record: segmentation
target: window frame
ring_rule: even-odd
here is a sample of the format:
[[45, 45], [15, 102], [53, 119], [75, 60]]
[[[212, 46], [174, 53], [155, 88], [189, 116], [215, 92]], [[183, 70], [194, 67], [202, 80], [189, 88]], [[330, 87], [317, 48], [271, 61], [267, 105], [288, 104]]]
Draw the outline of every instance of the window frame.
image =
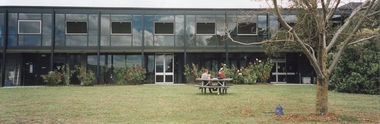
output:
[[[154, 24], [153, 28], [154, 32], [153, 30], [154, 35], [174, 35], [175, 33], [175, 22], [160, 21], [155, 21]], [[172, 33], [156, 33], [156, 23], [165, 23], [163, 24], [167, 23], [171, 23], [173, 28], [172, 29]]]
[[[196, 35], [215, 35], [217, 32], [216, 27], [216, 23], [214, 22], [196, 22], [196, 30], [195, 31]], [[206, 24], [210, 23], [214, 24], [214, 33], [200, 34], [198, 32], [198, 24], [200, 24], [201, 23]]]
[[[40, 20], [18, 20], [18, 34], [42, 34], [42, 21]], [[37, 33], [24, 33], [20, 32], [20, 22], [39, 22], [39, 32]]]
[[[78, 34], [88, 34], [89, 30], [88, 21], [75, 21], [67, 20], [69, 21], [65, 21], [65, 34], [75, 34], [73, 35]], [[68, 30], [68, 22], [76, 22], [74, 23], [81, 22], [85, 22], [86, 24], [86, 33], [69, 33]]]
[[[132, 24], [133, 26], [132, 21], [111, 21], [111, 25], [110, 28], [111, 26], [110, 34], [113, 35], [132, 35], [133, 31], [132, 28], [133, 30], [132, 26]], [[113, 33], [113, 24], [114, 22], [125, 23], [129, 23], [130, 25], [130, 33]]]
[[[238, 27], [237, 31], [237, 35], [242, 35], [243, 37], [243, 35], [247, 36], [254, 35], [258, 35], [258, 24], [255, 22], [241, 22], [237, 23], [237, 29]], [[250, 34], [246, 34], [248, 33], [241, 34], [239, 31], [240, 25], [241, 23], [245, 23], [248, 24], [246, 23], [251, 24], [255, 24], [255, 32]]]

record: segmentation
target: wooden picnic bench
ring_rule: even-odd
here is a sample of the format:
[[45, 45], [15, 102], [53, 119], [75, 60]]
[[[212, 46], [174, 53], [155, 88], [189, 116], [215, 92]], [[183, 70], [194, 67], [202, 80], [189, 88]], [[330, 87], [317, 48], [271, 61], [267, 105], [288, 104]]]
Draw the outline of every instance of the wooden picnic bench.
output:
[[[217, 79], [219, 78], [205, 79], [198, 78], [195, 80], [200, 81], [201, 81], [200, 85], [194, 85], [194, 87], [198, 87], [201, 91], [202, 94], [205, 94], [207, 88], [212, 89], [218, 88], [217, 89], [219, 94], [227, 94], [227, 89], [231, 86], [232, 86], [231, 84], [227, 84], [227, 81], [231, 81], [232, 79], [233, 78]], [[212, 83], [217, 82], [214, 84]], [[210, 91], [211, 94], [211, 90]]]

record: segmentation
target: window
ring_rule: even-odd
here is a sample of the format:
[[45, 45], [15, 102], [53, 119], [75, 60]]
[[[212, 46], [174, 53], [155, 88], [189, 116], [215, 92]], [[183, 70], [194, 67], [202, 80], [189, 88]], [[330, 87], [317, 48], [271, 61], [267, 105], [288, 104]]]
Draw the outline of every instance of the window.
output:
[[18, 33], [21, 34], [41, 34], [41, 20], [19, 20], [18, 23]]
[[243, 35], [248, 35], [257, 34], [257, 27], [256, 23], [239, 23], [238, 26], [238, 34]]
[[67, 26], [66, 24], [67, 31], [66, 29], [66, 33], [86, 33], [88, 32], [87, 27], [87, 22], [68, 22], [70, 21], [66, 22]]
[[155, 34], [174, 34], [174, 23], [172, 22], [155, 22]]
[[131, 22], [112, 22], [112, 34], [131, 34]]
[[215, 34], [215, 23], [197, 23], [197, 27], [196, 31], [198, 31], [195, 33], [200, 34]]

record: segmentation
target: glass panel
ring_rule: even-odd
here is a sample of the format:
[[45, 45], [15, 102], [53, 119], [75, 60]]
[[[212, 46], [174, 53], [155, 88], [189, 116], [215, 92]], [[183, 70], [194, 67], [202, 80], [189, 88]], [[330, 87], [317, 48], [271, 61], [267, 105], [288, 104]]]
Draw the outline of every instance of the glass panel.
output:
[[119, 68], [125, 67], [126, 58], [125, 55], [113, 55], [113, 66], [116, 67], [121, 67]]
[[99, 45], [104, 46], [110, 46], [110, 40], [109, 42], [110, 36], [101, 36], [101, 42], [100, 40], [101, 44]]
[[66, 14], [66, 20], [82, 20], [83, 21], [87, 20], [87, 14]]
[[154, 66], [155, 64], [154, 57], [155, 59], [154, 55], [148, 55], [148, 61], [147, 65], [148, 63], [147, 72], [154, 72], [155, 67]]
[[111, 21], [131, 21], [132, 20], [132, 16], [130, 15], [111, 15]]
[[19, 20], [19, 34], [41, 34], [41, 21], [39, 20]]
[[156, 75], [156, 82], [163, 82], [163, 75]]
[[160, 54], [156, 54], [155, 61], [156, 59], [156, 72], [161, 73], [163, 72], [164, 60], [164, 58], [165, 60], [164, 55]]
[[17, 18], [17, 13], [9, 13], [8, 20], [8, 26], [9, 24], [8, 31], [9, 29], [8, 34], [8, 46], [17, 46], [17, 33], [18, 31], [17, 24], [18, 26], [17, 21], [18, 23]]
[[102, 28], [101, 33], [101, 46], [110, 46], [110, 15], [102, 15], [101, 18], [101, 30]]
[[127, 55], [127, 64], [130, 66], [141, 66], [142, 61], [141, 56], [142, 55]]
[[43, 37], [42, 35], [42, 46], [51, 46], [51, 42], [52, 40], [51, 41], [52, 36], [51, 38], [52, 32], [52, 14], [43, 14], [43, 18], [42, 33]]
[[215, 34], [215, 23], [197, 23], [197, 34]]
[[67, 28], [67, 33], [87, 33], [87, 22], [66, 22]]
[[165, 75], [165, 82], [173, 82], [173, 75]]
[[193, 35], [195, 34], [196, 24], [195, 19], [195, 15], [186, 15], [186, 35]]
[[155, 22], [155, 34], [172, 34], [174, 33], [173, 28], [174, 30], [174, 26], [173, 22]]
[[20, 35], [19, 38], [19, 46], [41, 46], [41, 36], [39, 35]]
[[131, 38], [133, 37], [129, 36], [111, 36], [111, 46], [131, 46], [132, 41]]
[[197, 36], [196, 41], [196, 46], [209, 46], [210, 41], [211, 42], [215, 42], [215, 39], [211, 37], [215, 36], [213, 35], [209, 35], [205, 36], [204, 35], [200, 36]]
[[266, 17], [268, 16], [264, 15], [259, 15], [258, 18], [258, 32], [259, 36], [261, 34], [267, 34], [267, 21]]
[[98, 46], [98, 36], [89, 36], [89, 40], [88, 44], [90, 44], [87, 46]]
[[215, 22], [216, 21], [215, 16], [216, 15], [196, 15], [196, 22]]
[[131, 34], [131, 22], [112, 22], [112, 34]]
[[166, 35], [162, 36], [162, 35], [160, 36], [156, 36], [154, 37], [155, 41], [154, 47], [155, 46], [174, 46], [174, 36], [164, 36]]
[[142, 20], [142, 16], [140, 15], [133, 15], [132, 27], [133, 29], [132, 28], [133, 33], [132, 31], [133, 37], [133, 44], [131, 45], [136, 46], [142, 46], [142, 26], [143, 28], [142, 23], [143, 23]]
[[143, 24], [145, 24], [144, 39], [146, 41], [144, 41], [145, 46], [153, 46], [153, 29], [154, 31], [153, 26], [154, 22], [153, 17], [152, 15], [145, 15], [144, 18], [145, 23]]
[[37, 13], [19, 13], [19, 20], [41, 20], [41, 14]]
[[223, 15], [217, 15], [216, 22], [216, 27], [217, 33], [216, 31], [217, 35], [225, 35], [226, 31], [225, 33], [225, 16]]
[[66, 38], [66, 46], [87, 46], [87, 36], [81, 36], [71, 35], [67, 35]]
[[184, 15], [176, 15], [175, 18], [175, 34], [178, 35], [183, 35], [184, 33]]
[[55, 46], [63, 46], [64, 44], [65, 28], [64, 14], [56, 14], [55, 23], [56, 23], [55, 26], [56, 26], [55, 29], [56, 29], [55, 36], [56, 34], [55, 41]]
[[154, 18], [155, 21], [161, 21], [170, 22], [174, 22], [174, 15], [155, 15]]
[[[185, 38], [185, 35], [176, 35], [175, 38], [175, 46], [184, 46], [185, 40], [184, 42]], [[187, 40], [189, 40], [188, 38]]]
[[277, 21], [277, 17], [273, 16], [269, 16], [269, 26], [270, 34], [274, 34], [279, 28], [279, 22]]
[[165, 57], [165, 65], [167, 66], [164, 67], [166, 71], [164, 72], [173, 72], [173, 68], [174, 70], [173, 65], [173, 59], [174, 59], [172, 54], [166, 54]]
[[89, 36], [98, 36], [98, 27], [99, 29], [98, 24], [98, 15], [96, 14], [90, 14], [89, 17], [88, 25], [89, 27], [88, 26], [89, 31], [88, 32]]

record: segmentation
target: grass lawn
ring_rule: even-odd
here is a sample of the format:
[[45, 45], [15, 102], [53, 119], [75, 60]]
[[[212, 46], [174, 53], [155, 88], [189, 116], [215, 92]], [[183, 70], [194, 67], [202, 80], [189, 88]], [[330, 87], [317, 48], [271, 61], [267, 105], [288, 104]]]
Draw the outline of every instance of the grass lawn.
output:
[[[311, 123], [324, 122], [328, 123], [359, 122], [365, 123], [370, 122], [379, 122], [380, 118], [380, 111], [379, 96], [373, 95], [349, 94], [329, 92], [329, 111], [332, 116], [322, 118], [313, 116], [316, 98], [316, 86], [312, 85], [288, 85], [284, 86], [272, 85], [237, 85], [230, 87], [227, 95], [208, 94], [204, 95], [200, 94], [200, 90], [190, 85], [130, 85], [128, 86], [91, 86], [87, 87], [77, 86], [41, 87], [17, 88], [0, 88], [0, 123]], [[285, 116], [275, 116], [274, 113], [264, 113], [264, 111], [274, 111], [278, 104], [283, 105]]]

